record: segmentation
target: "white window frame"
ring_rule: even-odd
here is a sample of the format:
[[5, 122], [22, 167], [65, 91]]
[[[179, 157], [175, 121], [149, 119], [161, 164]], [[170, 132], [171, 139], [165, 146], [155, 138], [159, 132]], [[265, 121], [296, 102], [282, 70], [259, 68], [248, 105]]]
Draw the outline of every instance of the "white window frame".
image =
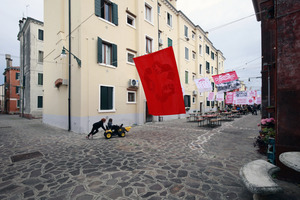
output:
[[[189, 84], [189, 71], [185, 70], [185, 76], [184, 74], [185, 84]], [[186, 75], [187, 75], [187, 76], [186, 77]]]
[[[112, 44], [107, 42], [102, 42], [102, 64], [106, 65], [113, 66], [112, 63], [113, 62], [112, 57]], [[106, 53], [107, 53], [106, 50], [108, 46], [109, 48], [109, 54], [110, 52], [109, 59], [109, 63], [107, 59], [108, 57]]]
[[202, 56], [203, 55], [203, 51], [202, 44], [199, 44], [199, 55]]
[[195, 40], [195, 34], [192, 30], [192, 39]]
[[[136, 91], [127, 91], [127, 103], [130, 104], [136, 104]], [[134, 101], [132, 102], [128, 101], [128, 97], [129, 93], [133, 93], [134, 95]]]
[[[147, 34], [145, 37], [145, 48], [146, 52], [145, 50], [146, 54], [154, 52], [153, 51], [153, 38], [148, 36]], [[147, 52], [147, 44], [148, 40], [151, 40], [151, 51], [149, 52]]]
[[[166, 18], [167, 22], [166, 22], [168, 26], [172, 28], [173, 27], [172, 22], [172, 15], [168, 12], [165, 14], [167, 15]], [[170, 16], [170, 23], [169, 25], [169, 20], [168, 16]]]
[[[44, 58], [44, 51], [38, 50], [38, 63], [43, 63], [43, 58], [44, 60], [43, 56]], [[40, 56], [40, 52], [42, 56], [41, 58]], [[40, 61], [40, 59], [41, 59], [41, 60]]]
[[185, 47], [185, 55], [184, 53], [185, 57], [185, 60], [189, 60], [189, 48]]
[[132, 51], [127, 51], [126, 55], [127, 59], [126, 61], [128, 64], [135, 65], [134, 61], [132, 62], [131, 63], [128, 59], [129, 57], [129, 54], [131, 54], [135, 57], [136, 57], [136, 53], [130, 52]]
[[202, 64], [199, 64], [199, 74], [202, 74], [202, 68], [203, 68]]
[[187, 38], [188, 38], [188, 28], [185, 24], [184, 26], [184, 37]]
[[192, 59], [195, 60], [196, 58], [196, 52], [192, 51]]
[[[144, 6], [145, 12], [145, 13], [144, 17], [146, 21], [152, 24], [153, 24], [153, 10], [152, 6], [147, 3], [145, 3], [145, 8]], [[148, 19], [147, 12], [147, 8], [150, 9], [150, 19]]]
[[[136, 28], [135, 23], [136, 25], [136, 18], [133, 16], [127, 13], [126, 22], [127, 25], [133, 28]], [[133, 23], [133, 25], [129, 24], [127, 19], [129, 18], [132, 19]]]
[[[99, 93], [98, 98], [99, 96], [98, 108], [98, 112], [100, 113], [113, 112], [117, 111], [115, 109], [115, 86], [109, 85], [99, 84]], [[114, 88], [113, 89], [113, 101], [112, 99], [113, 103], [112, 101], [113, 108], [110, 110], [101, 110], [101, 86], [110, 87]]]

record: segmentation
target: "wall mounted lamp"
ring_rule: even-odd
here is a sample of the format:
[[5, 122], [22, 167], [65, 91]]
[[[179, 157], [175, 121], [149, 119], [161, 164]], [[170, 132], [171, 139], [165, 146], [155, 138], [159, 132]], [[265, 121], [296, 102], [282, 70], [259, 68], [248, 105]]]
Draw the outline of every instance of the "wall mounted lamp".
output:
[[71, 54], [71, 56], [72, 54], [74, 58], [77, 62], [80, 67], [81, 67], [81, 60], [76, 56], [70, 52], [68, 51], [70, 50], [67, 50], [64, 46], [63, 48], [60, 56], [62, 57], [66, 57], [66, 51]]

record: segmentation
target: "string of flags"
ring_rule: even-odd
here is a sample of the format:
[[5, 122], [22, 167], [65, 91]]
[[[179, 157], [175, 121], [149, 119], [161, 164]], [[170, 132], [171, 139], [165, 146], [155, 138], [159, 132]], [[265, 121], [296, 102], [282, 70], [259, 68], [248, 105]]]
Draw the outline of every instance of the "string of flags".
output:
[[[153, 53], [138, 57], [133, 58], [146, 96], [149, 114], [158, 116], [163, 115], [185, 114], [186, 113], [183, 96], [184, 91], [181, 85], [177, 66], [172, 45], [169, 47]], [[194, 81], [198, 89], [199, 93], [208, 92], [208, 101], [224, 101], [224, 97], [226, 104], [238, 104], [242, 105], [249, 104], [260, 104], [261, 102], [260, 91], [236, 91], [242, 87], [235, 71], [232, 71], [212, 76], [213, 79], [218, 92], [216, 95], [212, 90], [212, 84], [207, 77], [196, 79]], [[226, 98], [224, 96], [226, 91]]]

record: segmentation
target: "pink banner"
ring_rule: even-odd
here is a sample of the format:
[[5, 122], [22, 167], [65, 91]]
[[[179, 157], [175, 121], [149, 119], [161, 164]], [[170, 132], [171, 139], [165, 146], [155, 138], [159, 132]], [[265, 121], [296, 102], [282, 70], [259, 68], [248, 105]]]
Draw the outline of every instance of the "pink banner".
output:
[[247, 91], [238, 91], [240, 92], [236, 92], [236, 104], [239, 105], [247, 105], [248, 103], [248, 96]]
[[261, 97], [257, 97], [256, 102], [256, 104], [261, 104]]
[[232, 104], [233, 102], [233, 97], [234, 93], [232, 92], [227, 92], [226, 95], [226, 104]]
[[223, 101], [224, 99], [224, 93], [222, 92], [218, 92], [216, 96], [216, 101]]
[[214, 101], [214, 92], [210, 92], [208, 97], [208, 101]]
[[233, 72], [222, 73], [222, 74], [212, 76], [213, 80], [214, 80], [215, 84], [219, 84], [227, 82], [230, 82], [238, 79], [238, 77], [235, 71], [231, 71]]

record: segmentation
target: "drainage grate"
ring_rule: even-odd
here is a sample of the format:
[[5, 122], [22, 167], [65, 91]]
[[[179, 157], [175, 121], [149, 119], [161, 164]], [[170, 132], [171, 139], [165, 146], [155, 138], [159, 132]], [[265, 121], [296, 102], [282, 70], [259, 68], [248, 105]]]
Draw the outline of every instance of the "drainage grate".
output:
[[39, 157], [43, 156], [44, 155], [38, 151], [36, 152], [29, 153], [16, 155], [15, 156], [11, 156], [11, 160], [12, 162], [16, 162], [25, 160]]

